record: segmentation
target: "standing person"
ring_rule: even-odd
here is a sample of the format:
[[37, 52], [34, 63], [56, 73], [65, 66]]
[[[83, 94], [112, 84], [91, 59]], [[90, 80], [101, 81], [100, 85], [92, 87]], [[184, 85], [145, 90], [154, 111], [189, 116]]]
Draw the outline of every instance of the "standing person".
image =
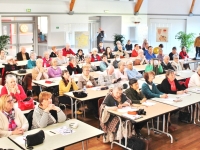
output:
[[26, 48], [25, 47], [21, 47], [21, 52], [17, 53], [17, 59], [18, 61], [29, 60], [30, 58], [29, 59], [29, 55], [26, 51]]
[[51, 51], [50, 57], [57, 57], [57, 50], [55, 46], [52, 47], [52, 53]]
[[70, 49], [70, 45], [71, 44], [67, 43], [65, 48], [62, 49], [63, 53], [63, 56], [70, 57], [71, 55], [75, 55], [75, 54], [71, 48]]
[[98, 47], [97, 46], [98, 50], [98, 53], [102, 53], [106, 50], [105, 49], [103, 45], [103, 43], [104, 42], [100, 41]]
[[128, 40], [126, 45], [125, 46], [126, 50], [128, 51], [132, 51], [132, 45], [130, 40]]
[[97, 32], [97, 47], [101, 41], [102, 43], [105, 35], [104, 31], [100, 28], [99, 27], [99, 32]]
[[198, 38], [197, 36], [194, 43], [194, 47], [196, 47], [196, 51], [195, 58], [195, 60], [197, 56], [200, 57], [200, 32]]
[[134, 50], [132, 52], [131, 57], [137, 57], [138, 56], [139, 46], [140, 45], [136, 44], [134, 46]]

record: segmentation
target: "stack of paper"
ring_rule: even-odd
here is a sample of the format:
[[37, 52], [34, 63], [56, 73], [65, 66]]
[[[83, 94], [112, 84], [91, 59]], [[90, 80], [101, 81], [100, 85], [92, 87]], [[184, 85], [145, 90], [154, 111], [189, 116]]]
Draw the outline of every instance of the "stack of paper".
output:
[[134, 108], [132, 108], [129, 106], [125, 107], [122, 108], [117, 110], [118, 112], [125, 113], [129, 111], [138, 111], [138, 109]]
[[123, 116], [133, 120], [135, 120], [143, 117], [139, 115], [131, 115], [126, 113], [121, 116]]

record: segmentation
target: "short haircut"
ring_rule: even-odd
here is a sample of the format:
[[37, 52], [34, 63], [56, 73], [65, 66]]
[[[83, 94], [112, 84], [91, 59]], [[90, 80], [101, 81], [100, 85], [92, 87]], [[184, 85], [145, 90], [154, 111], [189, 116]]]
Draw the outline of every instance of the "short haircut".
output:
[[54, 47], [53, 45], [51, 49], [53, 50], [56, 49], [55, 45]]
[[181, 50], [182, 50], [187, 47], [183, 46], [182, 45]]
[[84, 58], [91, 58], [91, 55], [87, 54], [87, 56], [86, 54]]
[[135, 78], [131, 78], [133, 79], [129, 79], [129, 86], [133, 85], [133, 84], [137, 83], [137, 79]]
[[36, 60], [36, 64], [39, 62], [43, 62], [43, 59], [39, 58]]
[[135, 44], [134, 47], [138, 46], [138, 44]]
[[165, 57], [169, 58], [169, 56], [168, 55], [164, 55], [163, 59], [167, 58]]
[[43, 54], [45, 55], [46, 54], [50, 54], [48, 50], [46, 52], [45, 50]]
[[11, 95], [5, 94], [1, 96], [0, 99], [0, 111], [4, 111], [5, 110], [5, 106], [7, 102], [7, 100], [10, 96], [11, 98]]
[[76, 57], [73, 56], [69, 57], [69, 62], [75, 59], [75, 58]]
[[51, 60], [50, 64], [51, 64], [52, 67], [54, 61], [56, 60], [57, 62], [57, 58], [55, 57], [54, 56]]
[[30, 51], [30, 56], [34, 54], [36, 57], [36, 53], [32, 51], [31, 53]]
[[171, 74], [175, 72], [174, 70], [170, 69], [169, 68], [166, 72], [166, 78]]
[[103, 54], [101, 57], [101, 59], [102, 59], [106, 57], [107, 59], [107, 56]]
[[120, 66], [121, 66], [126, 63], [124, 61], [120, 61], [118, 64], [118, 68], [120, 68]]
[[153, 48], [152, 46], [149, 46], [148, 49]]
[[123, 85], [119, 83], [118, 83], [114, 85], [113, 90], [117, 90], [115, 89], [119, 90], [123, 90]]
[[172, 50], [176, 50], [178, 48], [174, 47], [173, 46]]
[[97, 51], [98, 53], [98, 49], [97, 48], [93, 48], [92, 51], [92, 52]]
[[12, 79], [13, 79], [17, 82], [16, 76], [11, 74], [7, 74], [9, 75], [6, 75], [5, 80], [6, 78], [6, 82], [7, 84], [9, 80]]
[[179, 58], [179, 55], [178, 54], [174, 54], [173, 56], [173, 60], [175, 58]]
[[133, 64], [133, 61], [131, 60], [129, 60], [125, 63], [128, 65], [129, 64]]
[[148, 79], [149, 81], [149, 75], [151, 74], [155, 76], [155, 72], [153, 71], [148, 71], [150, 72], [145, 72], [143, 76], [146, 82], [149, 83]]
[[159, 47], [162, 48], [164, 47], [163, 44], [159, 44]]
[[42, 104], [43, 100], [47, 100], [52, 97], [52, 94], [50, 92], [44, 91], [40, 93], [39, 96], [39, 102], [41, 106]]
[[86, 64], [87, 65], [85, 65], [81, 68], [83, 69], [81, 70], [90, 69], [90, 66]]

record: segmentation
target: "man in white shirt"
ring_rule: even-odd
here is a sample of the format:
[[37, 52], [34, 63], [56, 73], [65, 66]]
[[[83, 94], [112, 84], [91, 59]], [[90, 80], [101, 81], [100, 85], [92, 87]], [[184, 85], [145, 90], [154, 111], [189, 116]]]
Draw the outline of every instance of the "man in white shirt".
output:
[[200, 86], [200, 65], [197, 69], [197, 70], [191, 77], [189, 82], [188, 87], [191, 87]]

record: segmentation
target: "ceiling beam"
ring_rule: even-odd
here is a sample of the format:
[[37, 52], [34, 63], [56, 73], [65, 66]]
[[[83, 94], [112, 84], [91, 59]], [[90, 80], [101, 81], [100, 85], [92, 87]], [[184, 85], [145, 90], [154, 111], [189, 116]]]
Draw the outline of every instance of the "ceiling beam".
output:
[[196, 0], [192, 0], [192, 3], [190, 9], [189, 14], [193, 12], [193, 10], [195, 3]]
[[138, 13], [143, 2], [143, 0], [137, 0], [137, 4], [136, 2], [134, 9], [134, 14], [136, 15]]
[[70, 11], [73, 11], [73, 8], [76, 0], [71, 0], [70, 7]]

